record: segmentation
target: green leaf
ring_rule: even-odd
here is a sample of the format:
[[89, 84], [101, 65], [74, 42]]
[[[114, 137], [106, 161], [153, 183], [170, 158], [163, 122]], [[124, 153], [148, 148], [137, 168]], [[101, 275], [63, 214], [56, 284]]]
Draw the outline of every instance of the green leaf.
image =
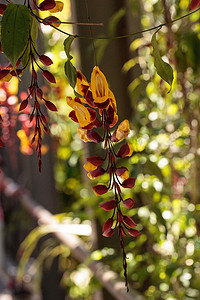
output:
[[71, 60], [73, 57], [70, 55], [71, 45], [75, 38], [75, 36], [71, 36], [73, 35], [69, 36], [69, 37], [65, 39], [63, 45], [64, 43], [64, 49], [66, 53], [68, 59]]
[[70, 86], [74, 89], [76, 85], [77, 77], [77, 73], [76, 69], [73, 65], [69, 59], [65, 64], [65, 73], [68, 79]]
[[26, 47], [29, 35], [30, 23], [31, 20], [30, 15], [30, 10], [26, 6], [18, 4], [8, 4], [6, 9], [3, 15], [1, 25], [1, 37], [2, 49], [5, 54], [10, 61], [14, 68], [17, 61], [23, 53]]
[[[36, 51], [37, 49], [37, 45], [36, 43], [38, 35], [38, 23], [35, 17], [31, 16], [30, 31], [32, 41], [35, 48]], [[29, 57], [30, 53], [30, 49], [29, 45], [26, 49], [24, 54], [21, 60], [22, 66], [24, 68], [23, 73], [24, 73], [30, 63]], [[32, 51], [35, 55], [36, 54], [33, 48]]]
[[168, 63], [164, 62], [160, 55], [158, 47], [158, 44], [156, 38], [156, 33], [154, 33], [152, 37], [151, 43], [153, 47], [153, 54], [155, 61], [154, 59], [154, 64], [156, 69], [159, 76], [171, 86], [172, 86], [173, 78], [173, 70], [171, 66]]

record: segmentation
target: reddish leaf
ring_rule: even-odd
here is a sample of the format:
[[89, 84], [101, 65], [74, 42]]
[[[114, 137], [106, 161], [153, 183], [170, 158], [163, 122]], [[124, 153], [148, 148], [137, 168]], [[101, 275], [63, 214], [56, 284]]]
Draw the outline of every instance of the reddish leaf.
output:
[[45, 105], [49, 110], [53, 111], [57, 111], [57, 109], [55, 105], [51, 102], [49, 101], [45, 101]]
[[106, 193], [108, 190], [108, 188], [104, 185], [96, 185], [94, 186], [93, 187], [94, 193], [97, 195], [101, 195]]
[[122, 186], [125, 188], [133, 188], [135, 184], [136, 178], [130, 177], [129, 178], [123, 181]]
[[200, 0], [192, 0], [189, 6], [189, 10], [193, 10], [199, 7], [200, 3]]
[[39, 59], [45, 66], [49, 66], [49, 65], [53, 64], [53, 62], [48, 56], [44, 55], [40, 55], [39, 58]]
[[123, 201], [123, 205], [128, 209], [132, 208], [134, 205], [134, 201], [130, 198], [127, 199]]
[[131, 236], [136, 237], [142, 234], [137, 230], [135, 229], [128, 229], [128, 232]]
[[109, 237], [113, 235], [114, 231], [113, 229], [109, 229], [111, 230], [104, 231], [102, 235], [106, 237]]
[[24, 110], [27, 106], [28, 105], [28, 101], [26, 98], [25, 100], [21, 102], [19, 109], [19, 111], [20, 111]]
[[51, 83], [56, 83], [55, 77], [54, 77], [52, 73], [51, 74], [48, 70], [44, 70], [46, 71], [43, 71], [42, 75], [44, 76], [46, 80], [47, 80]]
[[39, 8], [41, 11], [49, 10], [54, 8], [56, 5], [55, 1], [53, 0], [44, 0], [44, 1], [40, 3]]
[[134, 227], [138, 225], [132, 220], [133, 219], [127, 216], [125, 216], [123, 217], [123, 221], [127, 226], [132, 227]]
[[113, 224], [113, 220], [114, 219], [110, 218], [103, 224], [103, 232], [110, 230]]
[[88, 130], [87, 135], [88, 139], [91, 141], [96, 142], [94, 143], [98, 143], [102, 142], [102, 138], [101, 137], [96, 131], [92, 130]]
[[98, 156], [90, 156], [92, 157], [88, 157], [87, 160], [89, 162], [96, 166], [99, 166], [103, 164], [104, 160], [102, 157]]
[[100, 204], [100, 206], [103, 210], [108, 211], [109, 211], [115, 208], [116, 205], [115, 200], [109, 200], [111, 201], [107, 201], [105, 202]]

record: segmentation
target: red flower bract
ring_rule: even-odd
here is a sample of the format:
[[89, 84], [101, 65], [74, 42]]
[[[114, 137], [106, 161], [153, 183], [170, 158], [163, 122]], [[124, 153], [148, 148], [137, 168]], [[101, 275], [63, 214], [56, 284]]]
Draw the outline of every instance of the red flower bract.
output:
[[131, 236], [136, 237], [142, 234], [137, 230], [135, 229], [128, 229], [128, 232]]
[[106, 231], [110, 230], [113, 224], [113, 220], [114, 219], [110, 218], [104, 223], [103, 228], [103, 232]]
[[92, 130], [88, 130], [87, 132], [87, 136], [89, 140], [95, 142], [95, 143], [99, 143], [102, 142], [102, 138], [101, 137], [96, 131]]
[[133, 178], [131, 177], [123, 181], [122, 186], [125, 188], [133, 188], [135, 184], [136, 178]]
[[53, 111], [57, 111], [57, 109], [55, 105], [51, 102], [49, 101], [45, 101], [45, 105], [49, 110]]
[[109, 200], [111, 201], [107, 201], [100, 204], [100, 206], [103, 210], [108, 211], [109, 211], [115, 208], [116, 204], [115, 205], [115, 200]]
[[104, 231], [102, 235], [106, 237], [109, 237], [113, 235], [114, 231], [113, 229], [109, 229], [111, 230]]
[[128, 209], [132, 208], [134, 205], [134, 201], [130, 198], [127, 199], [123, 201], [123, 205]]
[[99, 166], [103, 164], [104, 160], [102, 157], [98, 156], [90, 156], [92, 157], [88, 157], [87, 160], [89, 162], [96, 166]]
[[40, 55], [39, 58], [39, 59], [45, 66], [49, 66], [49, 65], [53, 64], [53, 62], [48, 56], [44, 55]]
[[132, 227], [138, 226], [137, 225], [131, 218], [127, 216], [123, 216], [123, 221], [127, 226]]
[[54, 77], [52, 73], [51, 74], [48, 70], [44, 70], [46, 71], [43, 71], [42, 75], [44, 76], [46, 80], [47, 80], [51, 83], [56, 83], [55, 77]]
[[107, 186], [103, 185], [96, 185], [94, 186], [93, 187], [94, 193], [97, 195], [101, 195], [106, 193], [108, 190]]
[[93, 177], [97, 177], [102, 175], [105, 174], [105, 170], [103, 168], [99, 167], [98, 168], [92, 171], [90, 171], [91, 176]]
[[54, 0], [44, 0], [44, 1], [40, 3], [39, 8], [39, 9], [43, 11], [53, 9], [56, 5], [56, 4]]

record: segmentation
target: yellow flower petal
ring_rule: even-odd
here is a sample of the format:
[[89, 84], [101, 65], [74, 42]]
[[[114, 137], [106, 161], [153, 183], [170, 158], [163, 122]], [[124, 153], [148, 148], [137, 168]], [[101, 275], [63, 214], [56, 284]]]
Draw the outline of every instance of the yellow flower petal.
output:
[[74, 109], [76, 116], [81, 127], [84, 127], [91, 123], [91, 116], [87, 108], [83, 105], [82, 104], [75, 101], [70, 97], [67, 97], [67, 104], [73, 109]]
[[97, 166], [96, 166], [89, 162], [86, 162], [84, 166], [83, 166], [85, 170], [89, 172], [94, 170], [97, 169]]
[[94, 102], [98, 103], [102, 103], [106, 101], [108, 98], [108, 84], [106, 79], [104, 75], [96, 65], [93, 69], [91, 77], [91, 88], [94, 100]]
[[85, 143], [90, 141], [87, 137], [87, 130], [86, 129], [82, 129], [80, 126], [78, 129], [77, 127], [77, 132], [80, 139], [85, 142]]
[[129, 171], [127, 170], [119, 177], [123, 179], [124, 179], [124, 180], [129, 178]]
[[123, 120], [125, 121], [122, 121], [116, 130], [116, 136], [117, 140], [121, 140], [126, 138], [128, 135], [130, 131], [129, 122], [128, 120]]
[[129, 154], [126, 155], [130, 157], [132, 155], [133, 151], [133, 144], [129, 143], [128, 142], [129, 150], [130, 150]]

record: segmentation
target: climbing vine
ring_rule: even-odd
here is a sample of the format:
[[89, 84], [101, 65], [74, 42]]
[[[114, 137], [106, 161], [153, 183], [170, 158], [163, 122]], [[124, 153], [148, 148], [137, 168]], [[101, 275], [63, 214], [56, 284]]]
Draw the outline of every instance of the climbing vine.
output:
[[[125, 281], [128, 291], [127, 266], [127, 260], [124, 239], [127, 234], [136, 237], [141, 234], [136, 228], [136, 224], [126, 213], [124, 209], [130, 209], [135, 205], [132, 198], [123, 199], [123, 190], [128, 188], [132, 189], [135, 184], [135, 178], [129, 176], [129, 170], [123, 166], [123, 158], [132, 156], [133, 150], [133, 145], [127, 142], [119, 146], [119, 142], [127, 138], [130, 132], [129, 121], [125, 120], [118, 124], [117, 103], [114, 94], [109, 88], [106, 77], [101, 71], [98, 66], [94, 66], [91, 76], [91, 80], [89, 84], [86, 78], [72, 63], [71, 47], [73, 42], [76, 38], [93, 38], [73, 35], [63, 31], [58, 27], [65, 22], [52, 15], [43, 19], [40, 15], [39, 11], [48, 11], [53, 14], [63, 10], [63, 3], [59, 1], [45, 0], [39, 4], [35, 1], [26, 0], [24, 4], [9, 3], [5, 5], [0, 3], [0, 12], [2, 16], [1, 27], [1, 50], [6, 56], [9, 61], [8, 65], [0, 70], [1, 86], [6, 85], [14, 76], [23, 81], [23, 74], [29, 66], [31, 71], [31, 80], [27, 89], [27, 93], [22, 97], [19, 112], [25, 111], [27, 107], [32, 130], [31, 143], [35, 148], [38, 158], [38, 168], [41, 173], [42, 161], [42, 140], [45, 131], [49, 135], [48, 119], [45, 115], [42, 105], [43, 103], [49, 111], [57, 112], [56, 105], [45, 96], [38, 77], [38, 73], [42, 74], [43, 78], [51, 84], [56, 85], [56, 80], [53, 74], [47, 68], [54, 63], [51, 58], [38, 52], [37, 45], [37, 38], [40, 23], [52, 27], [67, 36], [63, 45], [67, 58], [64, 68], [68, 81], [74, 91], [75, 97], [67, 97], [67, 103], [72, 109], [69, 116], [73, 121], [79, 124], [78, 134], [83, 143], [92, 142], [103, 145], [104, 152], [103, 156], [89, 156], [84, 167], [88, 173], [88, 177], [92, 180], [108, 173], [108, 184], [97, 184], [93, 186], [94, 192], [98, 197], [108, 192], [112, 192], [111, 200], [101, 203], [100, 207], [104, 210], [113, 212], [111, 216], [103, 225], [103, 236], [110, 237], [117, 230], [123, 257], [123, 265]], [[174, 79], [173, 70], [169, 63], [164, 61], [160, 53], [157, 37], [161, 28], [168, 23], [164, 23], [140, 32], [154, 30], [151, 42], [153, 49], [154, 64], [158, 75], [170, 85], [169, 93]], [[199, 9], [200, 1], [192, 0], [189, 7], [192, 11], [178, 20], [187, 16]], [[134, 33], [123, 36], [102, 38], [125, 38], [139, 33]], [[2, 137], [0, 141], [0, 146], [3, 147], [6, 140]], [[3, 117], [0, 120], [3, 127]]]

